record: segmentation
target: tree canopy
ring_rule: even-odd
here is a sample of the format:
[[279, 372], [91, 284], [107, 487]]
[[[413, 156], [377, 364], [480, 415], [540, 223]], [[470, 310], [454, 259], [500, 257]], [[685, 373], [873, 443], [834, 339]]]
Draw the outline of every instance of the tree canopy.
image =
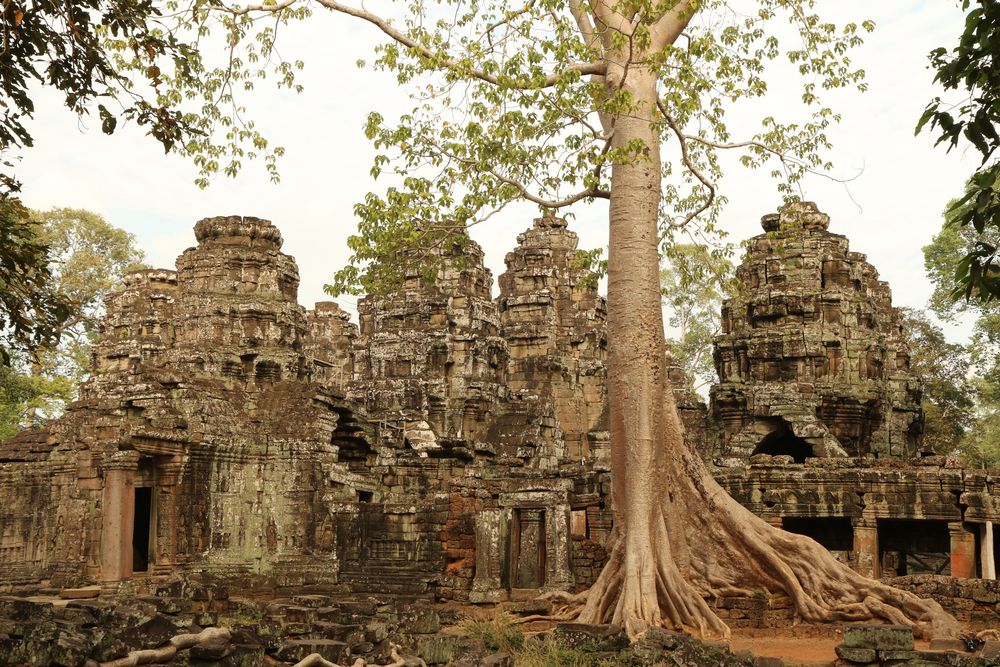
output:
[[78, 384], [86, 378], [90, 362], [90, 347], [97, 334], [105, 295], [119, 285], [125, 271], [136, 266], [143, 256], [131, 235], [107, 223], [101, 216], [85, 210], [59, 208], [48, 211], [24, 211], [37, 243], [46, 251], [36, 259], [43, 263], [44, 287], [40, 299], [59, 298], [67, 307], [58, 320], [50, 323], [47, 337], [27, 340], [10, 352], [7, 365], [0, 372], [0, 438], [10, 436], [22, 427], [34, 425], [42, 419], [58, 416], [65, 404], [74, 398]]
[[[970, 226], [955, 224], [955, 218], [965, 205], [958, 205], [953, 201], [947, 207], [940, 230], [923, 250], [927, 275], [934, 287], [929, 303], [931, 310], [944, 322], [963, 317], [972, 319], [972, 338], [965, 348], [966, 374], [964, 393], [971, 404], [968, 422], [963, 424], [963, 436], [956, 441], [959, 452], [975, 465], [990, 467], [1000, 465], [1000, 360], [1000, 300], [992, 299], [955, 300], [954, 277], [959, 266], [983, 242], [994, 245], [1000, 242], [1000, 228], [987, 227], [981, 232]], [[952, 349], [953, 345], [940, 340], [934, 343], [936, 354]], [[975, 184], [969, 184], [970, 191], [975, 189]]]
[[[20, 188], [13, 170], [18, 150], [34, 145], [28, 122], [35, 109], [36, 83], [58, 90], [67, 107], [79, 115], [97, 115], [102, 131], [113, 134], [121, 118], [149, 127], [149, 133], [168, 150], [176, 150], [199, 132], [197, 121], [163, 96], [167, 89], [158, 62], [168, 60], [178, 72], [184, 72], [198, 52], [192, 43], [178, 38], [173, 32], [173, 22], [160, 4], [150, 0], [76, 0], [66, 3], [49, 1], [14, 0], [3, 3], [0, 18], [3, 48], [0, 63], [0, 81], [5, 99], [4, 112], [0, 120], [0, 194], [8, 194]], [[132, 69], [122, 68], [124, 54], [128, 54]]]
[[931, 66], [936, 71], [935, 80], [947, 90], [959, 92], [966, 96], [958, 101], [936, 97], [927, 106], [917, 125], [917, 134], [926, 127], [937, 135], [937, 144], [945, 144], [950, 152], [964, 139], [981, 154], [981, 165], [970, 179], [965, 194], [952, 205], [949, 211], [951, 223], [971, 229], [979, 236], [966, 249], [961, 261], [955, 266], [953, 296], [987, 301], [1000, 297], [1000, 250], [996, 239], [1000, 229], [1000, 162], [995, 155], [1000, 143], [997, 127], [1000, 122], [1000, 4], [990, 0], [962, 0], [961, 5], [967, 12], [964, 29], [955, 48], [939, 47], [930, 53]]
[[688, 243], [679, 243], [666, 246], [660, 281], [668, 325], [676, 332], [672, 353], [691, 379], [692, 389], [697, 390], [710, 384], [716, 380], [712, 346], [720, 325], [722, 300], [735, 288], [734, 266], [724, 251], [714, 250], [704, 245]]
[[68, 298], [53, 287], [49, 248], [42, 235], [42, 226], [31, 217], [31, 213], [17, 198], [0, 196], [0, 289], [0, 365], [9, 365], [13, 354], [26, 353], [57, 340], [61, 328], [70, 316], [72, 304]]
[[924, 415], [923, 449], [944, 455], [964, 450], [965, 439], [975, 423], [973, 386], [969, 379], [970, 359], [964, 346], [947, 341], [943, 332], [922, 310], [902, 309], [902, 326], [909, 343], [911, 370], [924, 382], [921, 405]]

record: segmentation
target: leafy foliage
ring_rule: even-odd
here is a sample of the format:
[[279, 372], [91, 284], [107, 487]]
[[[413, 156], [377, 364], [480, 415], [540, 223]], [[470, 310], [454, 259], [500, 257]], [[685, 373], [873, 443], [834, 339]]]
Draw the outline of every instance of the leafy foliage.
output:
[[930, 302], [931, 309], [944, 321], [961, 316], [974, 317], [971, 340], [966, 349], [968, 364], [968, 376], [966, 390], [973, 404], [970, 421], [967, 425], [959, 449], [967, 459], [978, 465], [1000, 467], [1000, 346], [1000, 300], [955, 300], [953, 296], [952, 277], [958, 265], [984, 236], [995, 241], [1000, 237], [1000, 231], [988, 228], [981, 234], [973, 228], [951, 224], [953, 209], [949, 206], [942, 229], [923, 250], [927, 274], [934, 287]]
[[19, 359], [9, 366], [0, 366], [0, 441], [16, 435], [21, 429], [39, 425], [46, 418], [52, 416], [59, 407], [72, 399], [76, 389], [76, 384], [70, 377], [32, 375], [29, 366]]
[[[54, 88], [63, 95], [66, 106], [79, 115], [97, 113], [104, 133], [114, 133], [120, 116], [148, 127], [150, 132], [168, 151], [194, 129], [181, 112], [155, 99], [161, 82], [156, 60], [164, 56], [181, 63], [191, 55], [191, 48], [157, 26], [162, 13], [152, 0], [75, 0], [71, 2], [13, 0], [3, 3], [0, 19], [3, 36], [3, 56], [0, 60], [0, 85], [3, 89], [6, 109], [0, 121], [0, 151], [33, 146], [33, 139], [25, 123], [34, 111], [33, 86], [37, 81]], [[120, 71], [105, 43], [109, 38], [131, 53], [135, 62], [143, 64], [141, 80], [131, 81]], [[8, 159], [0, 176], [0, 191], [12, 192], [19, 187]], [[119, 108], [113, 111], [104, 104], [113, 99]]]
[[32, 351], [57, 340], [61, 329], [71, 314], [71, 301], [51, 286], [52, 273], [49, 264], [49, 248], [42, 235], [41, 225], [31, 219], [29, 210], [16, 198], [0, 197], [0, 365], [10, 365], [12, 353]]
[[62, 208], [43, 212], [24, 211], [39, 247], [46, 249], [43, 256], [44, 291], [39, 300], [62, 299], [67, 306], [60, 319], [50, 324], [50, 334], [47, 338], [31, 341], [13, 351], [0, 379], [0, 433], [9, 435], [23, 427], [37, 425], [42, 419], [57, 416], [67, 402], [74, 399], [77, 385], [86, 378], [90, 360], [90, 347], [98, 331], [98, 320], [103, 311], [103, 297], [119, 284], [125, 271], [136, 266], [142, 257], [131, 235], [107, 223], [101, 216], [87, 211]]
[[963, 441], [975, 421], [973, 387], [968, 378], [970, 370], [970, 358], [964, 346], [946, 341], [943, 331], [920, 310], [902, 309], [902, 326], [908, 337], [912, 371], [923, 380], [923, 394], [921, 406], [925, 417], [923, 439], [923, 446], [927, 450], [942, 454], [947, 454], [962, 447]]
[[[332, 293], [376, 291], [388, 276], [378, 274], [388, 263], [435, 261], [418, 246], [445, 244], [517, 200], [530, 201], [546, 212], [610, 197], [610, 166], [645, 160], [642, 141], [615, 146], [604, 119], [627, 112], [636, 103], [627, 89], [607, 83], [608, 51], [622, 47], [623, 35], [609, 35], [604, 42], [579, 27], [580, 4], [557, 0], [539, 0], [514, 9], [507, 3], [482, 1], [445, 3], [412, 0], [396, 20], [362, 15], [394, 38], [380, 47], [373, 66], [391, 72], [414, 93], [416, 108], [393, 121], [378, 113], [370, 114], [365, 132], [379, 151], [371, 174], [390, 180], [383, 195], [370, 194], [354, 208], [360, 220], [359, 233], [350, 239], [351, 261], [327, 288]], [[669, 46], [640, 63], [656, 72], [662, 113], [656, 128], [665, 144], [677, 147], [678, 160], [664, 162], [665, 183], [660, 212], [665, 244], [671, 243], [669, 229], [697, 223], [699, 234], [716, 234], [716, 215], [724, 200], [716, 194], [720, 151], [740, 150], [744, 166], [757, 167], [774, 158], [773, 173], [788, 199], [797, 196], [797, 183], [806, 173], [831, 166], [819, 155], [829, 144], [826, 131], [840, 117], [822, 103], [821, 91], [849, 86], [864, 88], [863, 71], [853, 66], [847, 54], [873, 26], [868, 22], [837, 27], [818, 18], [811, 1], [763, 0], [748, 14], [739, 13], [720, 0], [699, 3], [682, 45]], [[763, 119], [760, 131], [746, 141], [733, 143], [725, 121], [732, 107], [767, 94], [764, 72], [769, 61], [785, 60], [804, 77], [803, 101], [811, 113], [805, 122], [785, 122], [773, 117]], [[629, 2], [638, 30], [636, 42], [650, 39], [655, 21], [677, 3]], [[795, 45], [782, 49], [772, 25], [780, 21], [795, 27]], [[338, 2], [319, 3], [347, 13]]]
[[950, 91], [963, 91], [968, 96], [956, 105], [936, 97], [928, 105], [917, 125], [917, 134], [926, 126], [937, 132], [937, 144], [945, 143], [949, 151], [963, 139], [971, 143], [982, 156], [981, 166], [971, 177], [965, 195], [950, 206], [949, 213], [953, 223], [973, 229], [979, 236], [955, 268], [953, 295], [988, 301], [1000, 296], [1000, 256], [995, 232], [1000, 231], [1000, 163], [994, 157], [1000, 142], [997, 126], [1000, 121], [1000, 4], [989, 0], [962, 0], [962, 8], [968, 11], [963, 32], [956, 47], [950, 50], [940, 47], [930, 53], [930, 62], [936, 72], [935, 81]]
[[667, 247], [661, 272], [661, 292], [667, 313], [667, 323], [678, 333], [673, 345], [673, 354], [688, 374], [695, 390], [712, 383], [716, 378], [712, 352], [712, 338], [719, 332], [721, 301], [736, 288], [733, 265], [725, 250], [711, 249], [701, 244], [678, 244]]

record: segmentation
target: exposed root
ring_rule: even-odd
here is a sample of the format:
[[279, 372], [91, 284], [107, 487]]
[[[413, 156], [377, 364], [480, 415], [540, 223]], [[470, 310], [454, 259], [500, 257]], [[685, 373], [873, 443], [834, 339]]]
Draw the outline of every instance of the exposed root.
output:
[[[318, 653], [313, 653], [308, 655], [293, 666], [296, 667], [344, 667], [336, 663], [334, 663], [325, 659]], [[358, 658], [350, 667], [365, 667], [365, 660], [362, 658]]]
[[597, 581], [590, 590], [577, 620], [587, 623], [610, 623], [622, 626], [633, 641], [654, 625], [704, 636], [727, 638], [731, 632], [707, 600], [762, 592], [769, 596], [788, 596], [798, 619], [811, 622], [847, 622], [879, 619], [911, 627], [923, 637], [958, 637], [958, 622], [936, 602], [861, 576], [809, 537], [786, 532], [769, 524], [739, 504], [720, 487], [698, 455], [687, 450], [669, 390], [664, 411], [667, 448], [654, 452], [645, 464], [632, 461], [615, 466], [615, 470], [646, 471], [631, 475], [626, 486], [620, 478], [613, 478], [616, 516], [608, 560]]
[[980, 631], [976, 635], [977, 638], [983, 641], [991, 640], [994, 641], [1000, 640], [1000, 630], [991, 628]]
[[[400, 652], [400, 646], [396, 644], [391, 644], [390, 662], [380, 667], [403, 667], [409, 662], [416, 661], [422, 667], [427, 667], [426, 663], [420, 658], [405, 658]], [[346, 667], [336, 663], [330, 662], [317, 653], [314, 653], [307, 656], [294, 665], [294, 667]], [[375, 667], [375, 663], [368, 663], [362, 658], [357, 658], [350, 667], [364, 667], [368, 666]]]
[[164, 645], [155, 649], [139, 650], [130, 652], [126, 657], [101, 663], [91, 660], [87, 661], [86, 667], [94, 667], [99, 664], [99, 667], [135, 667], [139, 665], [170, 662], [179, 651], [186, 650], [199, 645], [217, 642], [228, 642], [231, 637], [229, 630], [222, 628], [207, 628], [196, 634], [181, 634], [172, 638]]

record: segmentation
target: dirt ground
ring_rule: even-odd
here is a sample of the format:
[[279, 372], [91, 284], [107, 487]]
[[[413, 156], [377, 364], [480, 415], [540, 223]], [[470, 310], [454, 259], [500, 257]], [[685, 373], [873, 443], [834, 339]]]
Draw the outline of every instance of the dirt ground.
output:
[[[814, 667], [831, 665], [836, 659], [834, 647], [842, 642], [839, 629], [807, 626], [795, 626], [789, 628], [769, 630], [755, 629], [734, 629], [730, 642], [733, 652], [749, 651], [758, 656], [781, 658], [787, 665]], [[918, 641], [917, 648], [926, 648], [926, 643]]]
[[734, 652], [749, 651], [758, 656], [779, 658], [791, 665], [800, 665], [812, 667], [831, 665], [836, 658], [834, 647], [841, 642], [838, 638], [830, 637], [759, 636], [744, 636], [735, 631], [729, 644]]

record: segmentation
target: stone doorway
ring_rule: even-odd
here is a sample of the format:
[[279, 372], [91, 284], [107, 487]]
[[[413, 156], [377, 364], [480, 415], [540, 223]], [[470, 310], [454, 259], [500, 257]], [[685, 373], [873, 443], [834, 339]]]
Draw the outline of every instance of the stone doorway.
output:
[[151, 547], [151, 535], [153, 524], [153, 487], [136, 487], [133, 521], [132, 542], [133, 563], [132, 572], [148, 572], [153, 559]]
[[951, 544], [948, 522], [931, 520], [889, 519], [879, 519], [877, 523], [879, 549], [883, 575], [894, 576], [921, 574], [951, 575]]
[[540, 589], [545, 585], [546, 555], [545, 511], [541, 509], [514, 509], [510, 540], [510, 571], [509, 580], [512, 589]]

